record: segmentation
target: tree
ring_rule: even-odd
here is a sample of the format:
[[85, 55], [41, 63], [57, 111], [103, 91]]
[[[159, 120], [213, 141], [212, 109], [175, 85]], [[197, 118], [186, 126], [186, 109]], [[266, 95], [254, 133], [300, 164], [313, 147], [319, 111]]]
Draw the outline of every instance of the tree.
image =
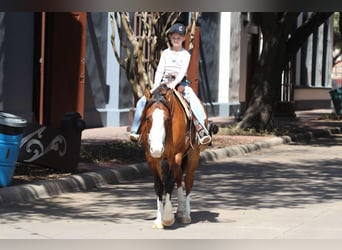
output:
[[[129, 83], [132, 89], [135, 100], [138, 100], [143, 94], [146, 87], [152, 87], [154, 72], [157, 67], [160, 54], [162, 50], [166, 48], [169, 44], [167, 37], [167, 32], [170, 26], [179, 20], [182, 16], [182, 12], [137, 12], [133, 13], [125, 12], [114, 12], [110, 14], [111, 19], [112, 33], [111, 41], [115, 56], [120, 66], [125, 72]], [[199, 14], [198, 12], [192, 12], [190, 25], [188, 27], [190, 38], [194, 37], [195, 27]], [[124, 50], [124, 53], [120, 53], [115, 41], [118, 38], [120, 42], [120, 48]], [[134, 24], [136, 20], [137, 25]]]
[[298, 12], [279, 12], [275, 13], [269, 12], [267, 13], [253, 13], [254, 21], [259, 27], [263, 38], [262, 49], [251, 84], [251, 89], [252, 93], [242, 120], [238, 123], [237, 127], [243, 129], [253, 128], [258, 131], [272, 129], [273, 127], [273, 113], [275, 109], [276, 102], [280, 99], [280, 85], [282, 72], [286, 66], [295, 55], [309, 36], [312, 33], [325, 21], [334, 13], [332, 12], [316, 13], [312, 13], [303, 24], [297, 27], [297, 19], [300, 13]]
[[334, 49], [333, 64], [334, 66], [338, 61], [339, 63], [339, 59], [342, 54], [342, 12], [336, 12], [334, 15]]

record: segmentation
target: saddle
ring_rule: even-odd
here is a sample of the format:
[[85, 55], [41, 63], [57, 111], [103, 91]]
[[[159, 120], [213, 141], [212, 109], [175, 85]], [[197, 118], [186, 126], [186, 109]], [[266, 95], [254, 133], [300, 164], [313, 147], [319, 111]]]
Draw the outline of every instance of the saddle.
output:
[[176, 90], [173, 91], [176, 96], [180, 102], [185, 112], [188, 119], [191, 120], [192, 118], [192, 114], [189, 103], [186, 100], [182, 95], [181, 93]]

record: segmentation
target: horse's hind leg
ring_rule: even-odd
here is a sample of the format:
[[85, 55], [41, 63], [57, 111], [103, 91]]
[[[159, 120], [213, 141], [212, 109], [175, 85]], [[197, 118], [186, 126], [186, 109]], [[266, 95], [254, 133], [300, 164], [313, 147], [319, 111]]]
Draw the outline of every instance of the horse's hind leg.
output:
[[176, 217], [180, 219], [182, 219], [185, 212], [185, 200], [184, 191], [182, 183], [183, 173], [184, 169], [183, 168], [187, 163], [187, 157], [185, 157], [182, 162], [182, 172], [178, 175], [176, 179], [177, 185], [177, 197], [178, 205], [176, 213]]
[[178, 188], [177, 186], [177, 195], [178, 205], [176, 215], [176, 217], [182, 219], [185, 212], [185, 199], [183, 187], [181, 184]]
[[[178, 206], [176, 214], [176, 217], [182, 221], [182, 223], [187, 224], [188, 224], [191, 222], [190, 209], [190, 192], [185, 192], [187, 193], [185, 197], [184, 192], [184, 191], [182, 186], [181, 186], [177, 188], [177, 192]], [[188, 175], [186, 178], [189, 179]]]
[[[191, 223], [191, 217], [190, 213], [191, 215], [190, 198], [190, 192], [186, 191], [186, 194], [184, 200], [184, 207], [181, 219], [182, 221], [182, 223], [187, 224]], [[190, 178], [189, 176], [188, 179]]]
[[192, 190], [194, 179], [195, 172], [198, 167], [199, 161], [199, 151], [198, 154], [194, 154], [192, 158], [189, 154], [189, 159], [187, 165], [187, 171], [186, 175], [184, 179], [185, 187], [186, 194], [185, 195], [184, 210], [182, 218], [182, 222], [187, 224], [192, 222], [191, 221], [191, 217], [190, 212], [191, 214], [190, 199], [190, 194]]

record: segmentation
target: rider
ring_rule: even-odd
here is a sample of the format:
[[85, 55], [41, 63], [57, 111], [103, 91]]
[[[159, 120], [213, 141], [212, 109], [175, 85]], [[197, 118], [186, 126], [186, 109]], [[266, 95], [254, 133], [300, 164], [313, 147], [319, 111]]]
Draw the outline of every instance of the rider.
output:
[[[180, 23], [176, 23], [168, 30], [168, 37], [171, 42], [171, 48], [167, 48], [162, 52], [155, 76], [153, 89], [151, 89], [151, 93], [161, 84], [165, 84], [170, 88], [175, 89], [181, 86], [179, 90], [180, 90], [185, 98], [189, 102], [194, 118], [194, 120], [199, 138], [199, 144], [206, 145], [211, 142], [211, 137], [205, 125], [206, 113], [199, 99], [192, 89], [189, 85], [186, 79], [186, 74], [190, 60], [190, 53], [182, 47], [185, 40], [186, 29], [184, 25]], [[145, 96], [144, 96], [138, 100], [134, 117], [131, 129], [130, 139], [133, 141], [138, 141], [139, 137], [138, 130], [140, 126], [140, 118], [146, 102]]]

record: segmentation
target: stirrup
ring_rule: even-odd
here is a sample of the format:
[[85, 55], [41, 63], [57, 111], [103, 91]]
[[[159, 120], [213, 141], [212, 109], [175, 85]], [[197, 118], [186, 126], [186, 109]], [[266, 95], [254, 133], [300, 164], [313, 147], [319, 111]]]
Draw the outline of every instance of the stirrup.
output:
[[138, 142], [140, 138], [140, 135], [139, 134], [131, 133], [130, 136], [130, 140], [133, 142]]
[[211, 141], [211, 137], [208, 135], [204, 135], [204, 136], [199, 138], [199, 143], [202, 145], [208, 145]]

